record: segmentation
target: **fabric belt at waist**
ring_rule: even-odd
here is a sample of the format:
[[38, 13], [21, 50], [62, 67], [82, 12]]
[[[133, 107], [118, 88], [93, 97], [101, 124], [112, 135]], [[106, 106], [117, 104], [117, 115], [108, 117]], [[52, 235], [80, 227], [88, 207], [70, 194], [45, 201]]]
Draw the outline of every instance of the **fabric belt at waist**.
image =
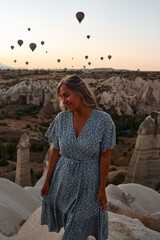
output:
[[88, 158], [82, 159], [84, 160], [70, 158], [63, 155], [61, 155], [60, 158], [63, 159], [64, 159], [71, 162], [84, 163], [84, 164], [87, 163], [92, 163], [93, 165], [93, 163], [97, 164], [98, 162], [98, 160], [96, 159], [86, 159]]

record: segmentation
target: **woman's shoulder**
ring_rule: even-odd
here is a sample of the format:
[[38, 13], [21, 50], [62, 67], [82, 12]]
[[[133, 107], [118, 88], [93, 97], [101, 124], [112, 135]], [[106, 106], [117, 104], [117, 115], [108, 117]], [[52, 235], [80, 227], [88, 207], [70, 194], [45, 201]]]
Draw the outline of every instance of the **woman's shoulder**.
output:
[[72, 114], [67, 110], [59, 112], [56, 116], [56, 118], [60, 120], [61, 119], [63, 119], [68, 117]]
[[107, 120], [111, 120], [111, 118], [110, 114], [107, 113], [103, 111], [98, 109], [94, 109], [95, 112], [97, 117], [99, 118], [97, 119]]
[[110, 114], [107, 113], [103, 111], [96, 109], [95, 112], [96, 113], [95, 116], [96, 122], [98, 127], [99, 126], [100, 126], [100, 130], [105, 132], [107, 129], [107, 132], [111, 130], [111, 131], [115, 132], [115, 125]]

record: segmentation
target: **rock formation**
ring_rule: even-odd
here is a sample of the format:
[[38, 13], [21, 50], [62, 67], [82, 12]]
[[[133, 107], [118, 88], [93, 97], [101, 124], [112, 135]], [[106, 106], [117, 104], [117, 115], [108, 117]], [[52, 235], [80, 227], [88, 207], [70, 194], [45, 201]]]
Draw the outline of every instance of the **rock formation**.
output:
[[[14, 234], [20, 229], [23, 224], [30, 216], [41, 204], [41, 200], [40, 200], [32, 194], [31, 194], [27, 191], [25, 189], [9, 180], [4, 178], [0, 178], [0, 240], [4, 238], [1, 238], [1, 234], [5, 236], [10, 236]], [[33, 189], [37, 191], [37, 187]]]
[[0, 100], [1, 102], [25, 104], [30, 105], [30, 104], [37, 105], [44, 105], [44, 106], [51, 101], [51, 100], [56, 98], [56, 90], [57, 82], [55, 81], [50, 80], [46, 81], [40, 80], [33, 81], [30, 79], [28, 79], [10, 87], [7, 86], [0, 89]]
[[[92, 90], [95, 94], [100, 105], [101, 105], [107, 110], [111, 108], [114, 108], [116, 112], [120, 115], [124, 113], [129, 115], [140, 114], [150, 114], [153, 109], [159, 112], [160, 100], [160, 79], [150, 80], [145, 80], [139, 77], [134, 80], [129, 80], [125, 78], [118, 76], [114, 76], [108, 79], [83, 79], [91, 86]], [[38, 106], [43, 105], [44, 107], [51, 103], [53, 104], [53, 108], [57, 110], [56, 93], [56, 89], [58, 81], [53, 79], [41, 80], [35, 80], [29, 79], [21, 82], [12, 86], [8, 86], [3, 84], [0, 88], [0, 102], [5, 103], [33, 104]]]
[[[134, 219], [114, 213], [113, 213], [109, 211], [109, 236], [108, 240], [159, 240], [160, 238], [160, 233], [149, 229], [144, 226], [138, 219]], [[11, 239], [7, 239], [10, 240], [45, 240], [43, 239], [52, 240], [62, 240], [62, 239], [64, 231], [63, 227], [59, 233], [51, 232], [49, 232], [47, 226], [41, 226], [40, 223], [41, 208], [42, 207], [38, 208], [24, 224], [20, 230], [17, 235], [16, 235]], [[86, 239], [89, 240], [95, 240], [94, 236], [90, 236]]]
[[133, 218], [138, 218], [146, 227], [156, 231], [160, 232], [160, 211], [159, 213], [160, 207], [159, 209], [160, 203], [160, 194], [156, 191], [152, 189], [139, 184], [127, 183], [129, 184], [121, 184], [117, 186], [111, 184], [107, 186], [106, 191], [106, 193], [108, 201], [108, 210], [120, 214]]
[[31, 184], [30, 166], [29, 162], [30, 160], [29, 154], [29, 150], [30, 144], [28, 135], [25, 132], [21, 137], [19, 142], [17, 146], [17, 159], [16, 174], [15, 183], [23, 187], [28, 186], [32, 185]]
[[135, 147], [128, 170], [125, 180], [125, 183], [138, 183], [147, 186], [156, 190], [158, 190], [160, 183], [160, 112], [152, 112], [141, 124], [138, 130], [138, 134]]

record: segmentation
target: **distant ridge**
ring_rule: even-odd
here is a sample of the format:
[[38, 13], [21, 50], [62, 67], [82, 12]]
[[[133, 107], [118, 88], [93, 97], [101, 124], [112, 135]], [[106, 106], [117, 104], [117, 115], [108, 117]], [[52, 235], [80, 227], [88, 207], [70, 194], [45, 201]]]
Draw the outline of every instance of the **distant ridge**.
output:
[[16, 69], [10, 66], [4, 65], [0, 63], [0, 69]]
[[117, 72], [122, 71], [120, 72], [133, 71], [131, 70], [124, 69], [120, 69], [106, 68], [95, 68], [89, 69], [85, 68], [87, 69], [80, 69], [84, 71], [89, 71], [104, 72]]

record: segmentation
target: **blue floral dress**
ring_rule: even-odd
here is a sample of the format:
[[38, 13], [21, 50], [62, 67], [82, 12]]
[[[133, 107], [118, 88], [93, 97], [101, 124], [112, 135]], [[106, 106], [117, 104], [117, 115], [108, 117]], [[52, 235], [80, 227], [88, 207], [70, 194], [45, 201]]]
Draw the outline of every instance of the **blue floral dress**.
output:
[[47, 196], [43, 196], [42, 204], [41, 221], [42, 225], [47, 224], [49, 231], [59, 232], [63, 226], [65, 230], [63, 237], [63, 240], [86, 240], [88, 236], [92, 235], [98, 240], [104, 240], [108, 239], [108, 214], [107, 210], [103, 212], [98, 203], [99, 180], [100, 176], [99, 171], [99, 163], [100, 153], [113, 148], [115, 144], [115, 126], [109, 114], [94, 108], [91, 114], [79, 135], [76, 139], [73, 123], [73, 112], [63, 111], [59, 113], [50, 125], [45, 135], [48, 138], [49, 142], [52, 142], [54, 147], [60, 151], [60, 155], [50, 182], [50, 186]]

